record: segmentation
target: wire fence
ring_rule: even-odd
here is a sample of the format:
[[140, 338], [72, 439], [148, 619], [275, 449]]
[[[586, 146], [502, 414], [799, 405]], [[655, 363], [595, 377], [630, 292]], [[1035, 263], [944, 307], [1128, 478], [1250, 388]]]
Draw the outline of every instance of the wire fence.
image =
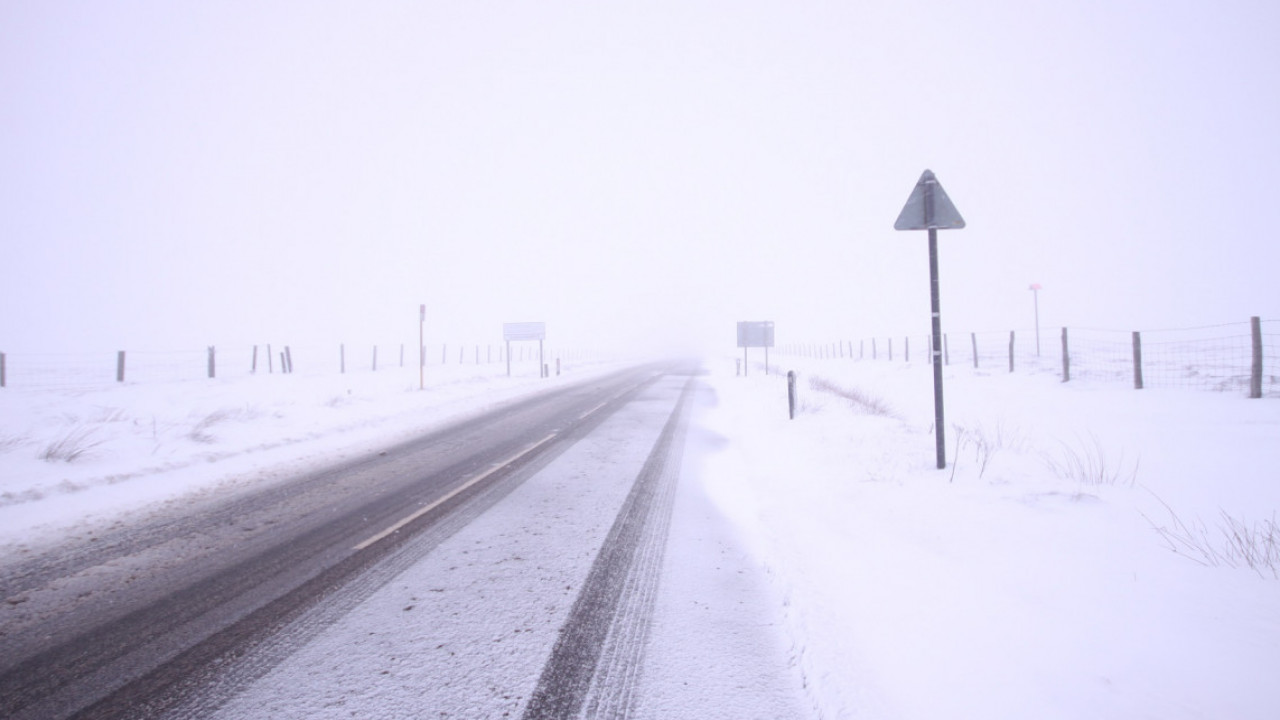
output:
[[[980, 372], [1022, 372], [1060, 375], [1063, 381], [1084, 380], [1132, 384], [1136, 388], [1186, 388], [1241, 393], [1256, 397], [1280, 397], [1280, 321], [1256, 318], [1248, 321], [1207, 326], [1133, 332], [1090, 328], [1061, 328], [1049, 334], [1028, 330], [944, 334], [940, 357], [945, 366], [968, 366]], [[865, 338], [854, 341], [780, 345], [776, 352], [821, 359], [931, 364], [931, 335]]]
[[[261, 345], [226, 348], [212, 347], [201, 350], [92, 352], [78, 353], [0, 353], [0, 388], [25, 388], [59, 390], [89, 389], [116, 384], [144, 384], [189, 381], [195, 382], [251, 376], [300, 373], [310, 375], [407, 371], [417, 372], [418, 367], [465, 366], [488, 366], [494, 373], [507, 371], [507, 345], [435, 344], [416, 349], [413, 345], [399, 344], [364, 346], [341, 344], [320, 346]], [[539, 360], [550, 374], [556, 372], [559, 364], [607, 359], [607, 353], [558, 347], [538, 347], [536, 343], [511, 343], [510, 348], [512, 373], [539, 372]]]

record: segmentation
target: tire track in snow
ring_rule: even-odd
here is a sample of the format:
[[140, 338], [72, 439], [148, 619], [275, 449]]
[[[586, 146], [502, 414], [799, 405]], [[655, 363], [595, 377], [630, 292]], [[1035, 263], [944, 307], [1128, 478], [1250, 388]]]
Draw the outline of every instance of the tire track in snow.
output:
[[524, 720], [557, 720], [574, 717], [625, 718], [632, 707], [659, 579], [680, 467], [686, 430], [686, 405], [694, 380], [692, 376], [685, 384], [678, 401], [606, 537], [538, 681], [523, 715]]
[[[490, 506], [564, 449], [548, 447], [547, 454], [522, 452], [503, 466], [519, 460], [512, 476], [499, 472], [450, 496], [432, 511], [359, 551], [351, 547], [369, 532], [362, 508], [350, 514], [354, 526], [343, 529], [328, 521], [314, 532], [332, 536], [333, 542], [320, 548], [317, 563], [334, 562], [315, 569], [289, 554], [257, 569], [245, 581], [227, 571], [166, 596], [161, 603], [130, 612], [131, 624], [110, 621], [87, 642], [81, 639], [46, 652], [15, 672], [0, 671], [0, 715], [6, 718], [103, 717], [154, 717], [192, 707], [210, 708], [268, 670], [321, 628], [408, 565]], [[553, 414], [551, 425], [563, 425], [555, 437], [571, 442], [590, 430], [661, 375], [619, 377], [619, 387], [596, 387], [590, 394], [609, 398], [584, 413], [572, 412], [579, 400]], [[449, 475], [470, 469], [485, 475], [484, 452], [445, 469]], [[207, 619], [206, 604], [221, 612], [226, 606], [212, 602], [226, 596], [236, 603], [229, 621]], [[265, 598], [232, 592], [251, 586], [264, 576], [274, 592]], [[404, 510], [404, 501], [388, 505], [398, 514]], [[300, 574], [303, 578], [290, 590], [287, 584]], [[230, 577], [235, 581], [229, 589], [220, 582]], [[289, 542], [288, 550], [309, 543]]]

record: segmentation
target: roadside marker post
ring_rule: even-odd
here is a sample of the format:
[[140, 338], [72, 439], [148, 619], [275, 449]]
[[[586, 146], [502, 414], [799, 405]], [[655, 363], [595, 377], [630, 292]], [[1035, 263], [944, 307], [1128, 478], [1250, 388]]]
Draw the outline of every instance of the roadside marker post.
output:
[[789, 419], [794, 419], [797, 401], [796, 381], [797, 377], [795, 371], [788, 371], [787, 375]]
[[932, 358], [934, 382], [936, 449], [938, 470], [946, 467], [943, 396], [942, 360], [941, 353], [942, 342], [937, 244], [937, 229], [964, 229], [965, 222], [931, 170], [925, 169], [894, 224], [894, 230], [927, 230], [929, 251], [932, 331]]

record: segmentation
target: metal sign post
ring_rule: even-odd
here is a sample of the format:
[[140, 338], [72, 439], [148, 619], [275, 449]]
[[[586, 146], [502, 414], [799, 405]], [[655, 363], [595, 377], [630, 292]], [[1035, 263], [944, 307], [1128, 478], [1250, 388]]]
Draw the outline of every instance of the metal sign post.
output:
[[961, 229], [965, 227], [964, 221], [932, 172], [926, 169], [921, 176], [894, 225], [894, 230], [928, 230], [932, 327], [932, 356], [934, 384], [937, 469], [944, 469], [946, 465], [943, 398], [942, 355], [942, 337], [940, 315], [940, 297], [936, 230], [941, 229]]

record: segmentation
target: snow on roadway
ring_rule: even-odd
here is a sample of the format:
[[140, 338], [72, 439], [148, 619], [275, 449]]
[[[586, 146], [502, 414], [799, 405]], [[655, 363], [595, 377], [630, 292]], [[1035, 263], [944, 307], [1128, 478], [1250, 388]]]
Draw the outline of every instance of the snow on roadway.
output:
[[[517, 718], [525, 706], [599, 548], [669, 414], [685, 379], [671, 376], [649, 390], [520, 485], [512, 493], [226, 704], [212, 718], [438, 717], [443, 718]], [[744, 558], [723, 557], [733, 549], [715, 540], [720, 533], [699, 523], [699, 509], [680, 499], [673, 526], [649, 661], [641, 671], [635, 717], [693, 718], [795, 717], [801, 713], [799, 677], [790, 671], [776, 628], [782, 617], [778, 608], [755, 602], [758, 578], [709, 578], [704, 572], [740, 575], [750, 569]], [[733, 598], [715, 595], [730, 587], [742, 592]]]
[[[1076, 381], [1063, 385], [1052, 374], [983, 372], [955, 366], [947, 369], [948, 469], [934, 469], [931, 376], [926, 364], [783, 360], [801, 374], [801, 413], [787, 421], [784, 382], [777, 376], [734, 377], [732, 358], [709, 364], [716, 403], [696, 414], [701, 449], [693, 491], [708, 499], [698, 512], [723, 514], [725, 531], [701, 546], [720, 544], [743, 572], [762, 571], [767, 588], [744, 586], [763, 627], [780, 614], [785, 643], [815, 715], [830, 718], [1114, 718], [1273, 717], [1280, 702], [1280, 583], [1273, 569], [1206, 565], [1170, 551], [1160, 531], [1182, 521], [1195, 533], [1193, 545], [1223, 554], [1229, 549], [1219, 527], [1229, 521], [1264, 533], [1280, 506], [1280, 403], [1206, 391], [1142, 390]], [[205, 384], [128, 385], [76, 393], [0, 390], [0, 549], [7, 555], [67, 533], [84, 538], [90, 523], [125, 521], [196, 495], [235, 491], [354, 454], [545, 385], [536, 378], [456, 377], [426, 394], [401, 374], [320, 378], [268, 376]], [[882, 416], [807, 383], [816, 376], [883, 402], [889, 413]], [[56, 441], [78, 437], [85, 452], [69, 462], [39, 459]], [[679, 618], [660, 607], [654, 626]], [[654, 658], [672, 650], [655, 641]]]
[[717, 403], [714, 391], [703, 383], [695, 392], [681, 481], [677, 488], [666, 555], [642, 673], [643, 681], [633, 716], [636, 720], [779, 718], [803, 718], [811, 715], [791, 643], [785, 634], [783, 604], [737, 530], [710, 499], [699, 477], [706, 460], [724, 448], [724, 440], [702, 427], [701, 417]]
[[[670, 410], [670, 402], [658, 406], [634, 402], [523, 483], [476, 520], [467, 525], [225, 705], [212, 718], [276, 718], [405, 717], [478, 718], [516, 717], [528, 699], [597, 552]], [[210, 717], [205, 710], [190, 716]]]

